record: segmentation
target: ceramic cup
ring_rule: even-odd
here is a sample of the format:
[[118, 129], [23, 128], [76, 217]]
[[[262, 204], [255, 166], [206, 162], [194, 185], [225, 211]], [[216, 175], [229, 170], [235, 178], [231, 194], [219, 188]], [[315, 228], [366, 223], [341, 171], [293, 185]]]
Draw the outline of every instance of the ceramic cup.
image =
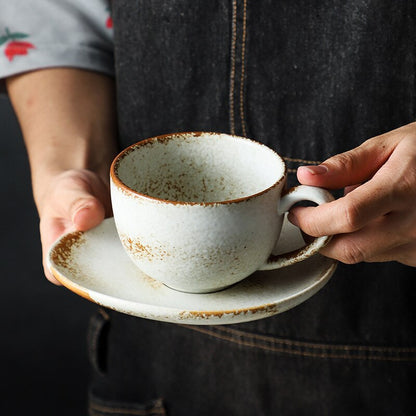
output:
[[132, 145], [117, 155], [111, 167], [111, 196], [116, 227], [121, 241], [127, 253], [142, 272], [176, 290], [194, 293], [205, 293], [220, 290], [242, 280], [257, 270], [275, 269], [290, 265], [312, 256], [328, 241], [329, 237], [316, 238], [312, 243], [296, 251], [276, 256], [271, 254], [279, 237], [285, 212], [296, 202], [307, 200], [319, 204], [334, 200], [330, 193], [320, 188], [300, 186], [285, 192], [286, 170], [284, 160], [275, 152], [264, 145], [249, 139], [225, 134], [193, 132], [167, 135], [151, 138]]

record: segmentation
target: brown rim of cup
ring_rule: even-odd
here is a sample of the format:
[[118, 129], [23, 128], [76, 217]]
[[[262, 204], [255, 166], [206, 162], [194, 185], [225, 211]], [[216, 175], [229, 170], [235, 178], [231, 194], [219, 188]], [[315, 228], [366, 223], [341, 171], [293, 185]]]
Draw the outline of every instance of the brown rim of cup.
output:
[[[227, 133], [211, 132], [177, 132], [156, 136], [134, 143], [120, 152], [114, 159], [110, 168], [110, 175], [111, 179], [116, 186], [123, 191], [133, 196], [136, 196], [155, 201], [177, 205], [197, 205], [201, 206], [222, 205], [236, 203], [249, 200], [260, 196], [268, 192], [279, 185], [286, 177], [287, 171], [286, 163], [280, 155], [272, 149], [265, 145], [252, 139]], [[174, 136], [184, 136], [199, 137], [203, 135], [224, 135], [252, 142], [257, 145], [262, 146], [271, 151], [280, 159], [283, 165], [284, 169], [282, 176], [274, 183], [269, 187], [257, 193], [243, 197], [230, 200], [221, 201], [203, 202], [181, 201], [174, 201], [150, 196], [132, 189], [119, 179], [117, 172], [118, 165], [123, 158], [136, 148], [151, 142], [168, 140]]]

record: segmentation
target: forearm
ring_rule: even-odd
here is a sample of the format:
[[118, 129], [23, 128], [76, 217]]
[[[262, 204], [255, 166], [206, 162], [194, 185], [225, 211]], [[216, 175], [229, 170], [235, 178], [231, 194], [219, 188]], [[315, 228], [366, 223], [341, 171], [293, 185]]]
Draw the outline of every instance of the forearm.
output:
[[88, 169], [98, 174], [104, 181], [108, 181], [108, 168], [116, 152], [116, 119], [114, 89], [114, 83], [111, 78], [94, 72], [75, 69], [60, 68], [34, 71], [7, 79], [7, 88], [21, 127], [28, 153], [31, 168], [34, 197], [39, 210], [41, 210], [43, 197], [51, 180], [64, 171], [74, 169]]

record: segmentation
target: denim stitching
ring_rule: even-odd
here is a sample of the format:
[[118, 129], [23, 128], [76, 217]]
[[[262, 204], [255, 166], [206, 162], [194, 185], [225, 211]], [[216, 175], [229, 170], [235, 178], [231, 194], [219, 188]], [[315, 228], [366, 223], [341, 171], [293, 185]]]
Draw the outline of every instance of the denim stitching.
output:
[[245, 332], [240, 330], [222, 327], [218, 327], [216, 330], [227, 332], [236, 336], [242, 337], [247, 336], [257, 339], [261, 341], [275, 343], [279, 343], [291, 346], [315, 348], [329, 349], [327, 348], [344, 350], [346, 349], [385, 352], [391, 352], [395, 351], [404, 352], [416, 352], [416, 348], [396, 347], [379, 347], [375, 346], [355, 345], [335, 345], [319, 343], [315, 343], [284, 339], [275, 338], [270, 336]]
[[[97, 313], [105, 320], [99, 325], [90, 325], [88, 337], [90, 344], [90, 359], [94, 367], [99, 374], [103, 375], [104, 373], [102, 369], [99, 365], [97, 357], [98, 355], [98, 342], [99, 336], [102, 331], [103, 327], [109, 322], [110, 318], [107, 312], [100, 308]], [[95, 317], [91, 318], [95, 321], [96, 319]]]
[[283, 157], [283, 159], [289, 162], [297, 162], [311, 164], [320, 164], [323, 162], [319, 161], [308, 160], [293, 158], [287, 157]]
[[[383, 361], [416, 361], [416, 348], [387, 347], [339, 345], [319, 344], [275, 338], [219, 327], [214, 330], [207, 328], [184, 326], [190, 329], [242, 346], [254, 348], [262, 350], [306, 357], [320, 358], [368, 360]], [[215, 331], [219, 330], [228, 333], [229, 335], [220, 334]]]
[[99, 313], [103, 316], [106, 321], [109, 321], [110, 320], [110, 316], [109, 315], [105, 310], [100, 308], [99, 311]]
[[163, 406], [159, 402], [155, 406], [150, 409], [143, 410], [137, 409], [133, 409], [112, 407], [101, 405], [95, 403], [91, 403], [89, 407], [89, 411], [91, 416], [99, 415], [114, 414], [119, 414], [139, 416], [148, 416], [157, 415], [166, 416], [166, 412]]
[[242, 37], [241, 66], [240, 89], [240, 113], [242, 128], [243, 136], [247, 136], [247, 133], [245, 120], [244, 99], [244, 85], [246, 73], [245, 63], [246, 55], [246, 43], [247, 21], [247, 0], [244, 0], [243, 7], [243, 32]]
[[231, 58], [230, 81], [229, 105], [230, 119], [230, 130], [231, 134], [235, 134], [235, 119], [234, 110], [235, 112], [234, 103], [234, 98], [235, 78], [236, 62], [235, 58], [236, 50], [237, 28], [237, 0], [232, 0], [232, 28], [231, 51]]

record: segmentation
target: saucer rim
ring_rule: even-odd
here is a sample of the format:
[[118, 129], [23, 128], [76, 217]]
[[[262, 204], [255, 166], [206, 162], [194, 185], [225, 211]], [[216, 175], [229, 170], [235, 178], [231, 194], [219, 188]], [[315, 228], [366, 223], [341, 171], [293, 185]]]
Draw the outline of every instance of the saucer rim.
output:
[[[86, 231], [73, 231], [62, 236], [51, 246], [48, 257], [48, 267], [56, 279], [67, 289], [91, 302], [115, 311], [142, 318], [175, 323], [201, 325], [241, 323], [261, 319], [281, 313], [302, 303], [319, 291], [330, 279], [334, 273], [338, 264], [336, 260], [325, 258], [329, 264], [320, 271], [319, 277], [310, 285], [306, 286], [301, 290], [275, 302], [264, 303], [245, 308], [198, 310], [182, 309], [175, 307], [156, 305], [122, 298], [95, 290], [84, 286], [64, 275], [55, 265], [51, 258], [54, 249], [61, 244], [64, 239], [69, 239], [75, 235], [79, 238], [92, 230]], [[186, 294], [194, 297], [205, 296], [208, 294]], [[104, 220], [104, 222], [112, 222], [115, 228], [114, 220], [112, 217]], [[174, 293], [178, 292], [173, 289], [166, 287], [166, 289]], [[297, 263], [286, 268], [295, 267]], [[221, 290], [225, 292], [232, 287]], [[313, 257], [318, 256], [324, 257], [316, 253]], [[104, 225], [102, 223], [95, 228]]]

